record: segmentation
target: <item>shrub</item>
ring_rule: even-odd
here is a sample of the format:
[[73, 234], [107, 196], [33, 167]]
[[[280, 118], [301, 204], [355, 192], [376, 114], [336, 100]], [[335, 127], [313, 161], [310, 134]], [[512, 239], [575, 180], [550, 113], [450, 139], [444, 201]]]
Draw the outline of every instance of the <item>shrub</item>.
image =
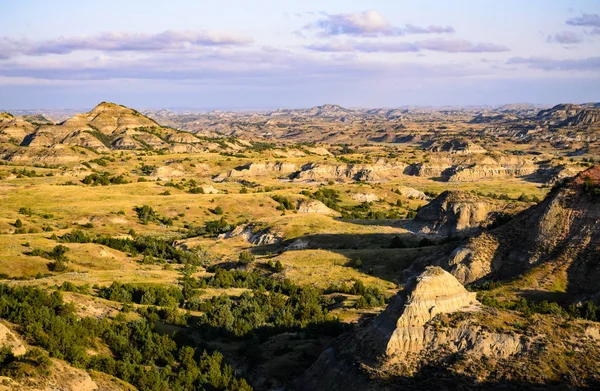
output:
[[284, 270], [284, 268], [280, 260], [277, 260], [275, 263], [274, 267], [275, 271], [280, 272]]
[[247, 251], [244, 251], [239, 254], [238, 261], [243, 264], [249, 264], [255, 261], [255, 257], [251, 252]]

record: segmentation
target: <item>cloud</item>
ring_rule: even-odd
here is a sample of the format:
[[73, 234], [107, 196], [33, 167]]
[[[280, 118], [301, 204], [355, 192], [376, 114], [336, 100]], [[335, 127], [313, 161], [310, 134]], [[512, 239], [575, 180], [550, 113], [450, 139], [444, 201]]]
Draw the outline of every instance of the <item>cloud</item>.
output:
[[566, 22], [566, 24], [574, 26], [598, 27], [600, 27], [600, 15], [596, 14], [583, 14], [582, 16], [569, 19]]
[[379, 13], [373, 10], [367, 10], [362, 12], [347, 14], [332, 14], [322, 13], [322, 18], [315, 22], [304, 27], [304, 30], [316, 30], [323, 36], [336, 36], [341, 35], [364, 36], [400, 36], [408, 34], [431, 34], [454, 33], [454, 28], [450, 26], [442, 26], [432, 25], [424, 27], [407, 24], [403, 27], [394, 27]]
[[417, 52], [424, 50], [452, 53], [473, 53], [496, 52], [503, 52], [511, 50], [506, 46], [489, 43], [474, 43], [464, 40], [454, 39], [456, 40], [433, 39], [413, 42], [361, 42], [349, 41], [343, 42], [337, 41], [333, 41], [325, 43], [317, 43], [305, 46], [310, 50], [324, 52], [363, 52], [367, 53], [378, 52], [388, 52], [392, 53], [409, 52]]
[[515, 57], [508, 60], [506, 64], [511, 64], [526, 65], [530, 68], [534, 69], [538, 69], [546, 71], [600, 71], [600, 57], [593, 57], [571, 60], [558, 60], [541, 57], [531, 57], [527, 58], [519, 57]]
[[547, 42], [549, 43], [570, 44], [574, 44], [582, 42], [582, 38], [578, 35], [570, 31], [561, 31], [563, 32], [556, 33], [547, 37]]
[[311, 50], [323, 52], [363, 52], [367, 53], [382, 52], [394, 53], [409, 52], [417, 52], [421, 49], [414, 43], [406, 42], [393, 42], [389, 43], [381, 42], [344, 42], [335, 41], [331, 42], [310, 44], [305, 47]]
[[511, 51], [507, 46], [490, 43], [473, 43], [469, 41], [456, 39], [454, 40], [432, 39], [434, 40], [419, 41], [418, 44], [420, 48], [435, 51], [453, 53], [466, 52], [473, 53], [496, 52], [502, 52]]
[[358, 58], [352, 55], [333, 54], [326, 57], [319, 54], [289, 52], [282, 50], [277, 51], [252, 48], [241, 50], [227, 50], [218, 48], [210, 52], [200, 52], [184, 56], [174, 53], [154, 53], [143, 58], [121, 57], [87, 59], [66, 59], [30, 61], [30, 59], [14, 59], [0, 64], [0, 77], [27, 78], [46, 80], [110, 80], [121, 79], [144, 80], [184, 80], [227, 85], [244, 84], [259, 84], [272, 85], [278, 83], [295, 85], [314, 80], [330, 80], [344, 83], [370, 79], [378, 79], [385, 76], [398, 79], [413, 78], [465, 77], [489, 72], [484, 69], [476, 69], [468, 64], [447, 64], [442, 67], [438, 65], [387, 59], [383, 62], [372, 58]]
[[96, 51], [113, 52], [125, 51], [144, 52], [174, 50], [183, 50], [198, 47], [234, 45], [242, 45], [252, 42], [250, 38], [237, 33], [221, 31], [175, 31], [171, 30], [156, 34], [106, 33], [94, 36], [84, 36], [62, 37], [50, 40], [36, 41], [25, 39], [16, 40], [9, 37], [0, 37], [0, 59], [6, 59], [16, 55], [36, 56], [50, 54], [67, 54], [77, 51], [92, 50]]

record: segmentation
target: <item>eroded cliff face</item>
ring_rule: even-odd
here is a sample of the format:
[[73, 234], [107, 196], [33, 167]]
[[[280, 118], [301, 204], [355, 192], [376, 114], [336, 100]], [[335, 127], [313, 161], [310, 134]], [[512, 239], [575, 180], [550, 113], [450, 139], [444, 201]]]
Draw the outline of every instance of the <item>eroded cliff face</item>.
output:
[[462, 234], [472, 234], [493, 223], [500, 213], [514, 213], [515, 206], [475, 195], [471, 193], [459, 191], [445, 191], [429, 203], [420, 209], [413, 221], [409, 224], [408, 228], [421, 233], [451, 236]]
[[391, 163], [381, 159], [372, 164], [343, 164], [333, 165], [327, 164], [309, 163], [302, 166], [299, 171], [293, 174], [294, 181], [319, 181], [332, 180], [345, 181], [349, 180], [362, 181], [384, 181], [400, 175], [403, 173], [407, 165], [403, 163]]
[[441, 326], [434, 321], [441, 314], [478, 311], [479, 306], [474, 293], [469, 292], [449, 273], [438, 267], [429, 267], [407, 285], [404, 292], [395, 297], [385, 310], [373, 321], [361, 327], [353, 333], [341, 336], [330, 348], [326, 350], [297, 383], [298, 389], [305, 390], [325, 389], [330, 390], [381, 390], [394, 389], [393, 385], [387, 384], [385, 379], [398, 374], [407, 375], [432, 361], [439, 361], [458, 353], [472, 357], [507, 358], [522, 351], [527, 347], [522, 335], [493, 333], [471, 323], [468, 317], [452, 327]]
[[276, 174], [277, 175], [289, 174], [294, 172], [297, 170], [297, 166], [292, 163], [285, 163], [278, 162], [274, 163], [250, 163], [229, 171], [226, 176], [234, 178], [241, 178], [251, 176], [260, 176]]
[[595, 189], [600, 189], [600, 167], [594, 167], [579, 174], [572, 182], [553, 192], [542, 202], [521, 213], [508, 223], [492, 231], [482, 233], [456, 248], [448, 258], [442, 259], [439, 264], [448, 270], [463, 283], [469, 283], [488, 278], [503, 279], [513, 277], [537, 265], [550, 264], [555, 268], [562, 270], [567, 276], [568, 290], [596, 296], [600, 291], [597, 282], [600, 277], [600, 266], [597, 261], [600, 256], [600, 196], [594, 193]]

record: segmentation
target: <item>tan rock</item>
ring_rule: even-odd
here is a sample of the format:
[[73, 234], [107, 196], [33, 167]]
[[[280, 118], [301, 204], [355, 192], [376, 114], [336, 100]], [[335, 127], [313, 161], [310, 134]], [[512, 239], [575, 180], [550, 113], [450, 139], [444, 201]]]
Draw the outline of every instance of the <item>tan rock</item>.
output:
[[333, 216], [339, 216], [340, 213], [329, 208], [321, 202], [317, 200], [300, 200], [297, 205], [297, 209], [298, 213], [315, 213]]
[[12, 352], [15, 356], [20, 356], [26, 353], [26, 348], [24, 344], [18, 336], [13, 332], [4, 324], [0, 322], [0, 347], [7, 346], [11, 348]]

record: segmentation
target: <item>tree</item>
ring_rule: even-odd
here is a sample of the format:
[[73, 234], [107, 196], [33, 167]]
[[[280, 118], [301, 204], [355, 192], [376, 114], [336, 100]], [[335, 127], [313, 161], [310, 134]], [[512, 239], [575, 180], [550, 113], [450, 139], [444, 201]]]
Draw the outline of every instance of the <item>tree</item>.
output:
[[238, 261], [243, 264], [248, 264], [252, 263], [255, 259], [255, 256], [250, 252], [246, 250], [247, 251], [244, 251], [239, 254]]
[[19, 219], [17, 219], [14, 224], [15, 228], [22, 228], [23, 224], [21, 220]]
[[281, 262], [279, 261], [281, 260], [277, 260], [275, 264], [274, 269], [278, 272], [280, 272], [284, 270], [284, 268]]

